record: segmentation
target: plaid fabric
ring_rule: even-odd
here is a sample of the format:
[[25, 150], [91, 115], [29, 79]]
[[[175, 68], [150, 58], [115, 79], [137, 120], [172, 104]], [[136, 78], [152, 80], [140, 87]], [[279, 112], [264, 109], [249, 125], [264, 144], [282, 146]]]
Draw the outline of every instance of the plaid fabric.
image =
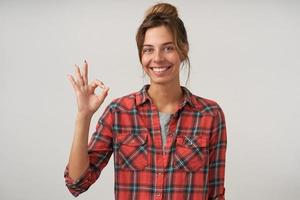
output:
[[226, 135], [225, 119], [222, 110], [216, 102], [192, 94], [187, 88], [183, 87], [184, 97], [175, 114], [171, 115], [167, 137], [165, 151], [162, 151], [162, 144], [160, 124], [158, 111], [147, 94], [148, 84], [139, 91], [114, 100], [106, 107], [98, 122], [89, 144], [90, 168], [77, 180], [73, 180], [69, 177], [67, 165], [64, 175], [67, 187], [74, 196], [86, 191], [97, 179], [113, 153], [115, 170], [115, 200], [157, 200], [161, 199], [168, 200], [223, 200], [225, 191], [224, 184], [226, 147], [227, 140]]

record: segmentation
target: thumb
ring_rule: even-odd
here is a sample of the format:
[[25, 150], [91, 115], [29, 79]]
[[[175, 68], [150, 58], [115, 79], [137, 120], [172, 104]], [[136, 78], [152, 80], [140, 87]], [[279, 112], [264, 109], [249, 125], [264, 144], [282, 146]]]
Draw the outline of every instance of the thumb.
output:
[[108, 94], [109, 88], [110, 87], [104, 86], [103, 90], [102, 91], [98, 96], [97, 94], [97, 97], [101, 102], [102, 103]]

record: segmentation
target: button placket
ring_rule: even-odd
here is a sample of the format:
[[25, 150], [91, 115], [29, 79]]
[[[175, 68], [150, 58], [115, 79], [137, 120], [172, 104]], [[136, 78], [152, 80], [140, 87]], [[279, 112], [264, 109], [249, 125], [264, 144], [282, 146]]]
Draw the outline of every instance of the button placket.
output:
[[163, 182], [164, 177], [162, 172], [156, 172], [156, 186], [157, 190], [155, 196], [156, 198], [154, 199], [161, 199], [162, 197], [161, 189], [163, 188], [163, 184], [164, 180]]

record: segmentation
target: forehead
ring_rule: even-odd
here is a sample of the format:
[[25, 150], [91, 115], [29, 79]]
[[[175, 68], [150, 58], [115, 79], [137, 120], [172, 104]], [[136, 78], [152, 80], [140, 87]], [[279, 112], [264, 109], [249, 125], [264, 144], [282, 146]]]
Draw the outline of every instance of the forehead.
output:
[[173, 42], [173, 37], [169, 29], [165, 26], [158, 26], [160, 27], [156, 27], [150, 28], [148, 29], [145, 34], [144, 45], [160, 45], [169, 42]]

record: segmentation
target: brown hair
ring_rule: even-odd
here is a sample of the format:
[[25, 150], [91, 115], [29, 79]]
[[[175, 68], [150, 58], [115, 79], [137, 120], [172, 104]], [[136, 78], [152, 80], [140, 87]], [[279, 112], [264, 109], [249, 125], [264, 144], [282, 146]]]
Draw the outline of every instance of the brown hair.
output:
[[166, 3], [159, 3], [149, 8], [146, 12], [145, 17], [137, 32], [136, 37], [137, 46], [139, 55], [140, 63], [142, 59], [142, 49], [145, 37], [146, 31], [150, 28], [161, 26], [166, 26], [170, 31], [173, 37], [175, 47], [178, 52], [183, 64], [187, 64], [188, 68], [188, 76], [187, 80], [189, 79], [190, 73], [190, 63], [188, 55], [189, 47], [186, 30], [182, 21], [178, 16], [178, 13], [176, 7], [170, 4]]

